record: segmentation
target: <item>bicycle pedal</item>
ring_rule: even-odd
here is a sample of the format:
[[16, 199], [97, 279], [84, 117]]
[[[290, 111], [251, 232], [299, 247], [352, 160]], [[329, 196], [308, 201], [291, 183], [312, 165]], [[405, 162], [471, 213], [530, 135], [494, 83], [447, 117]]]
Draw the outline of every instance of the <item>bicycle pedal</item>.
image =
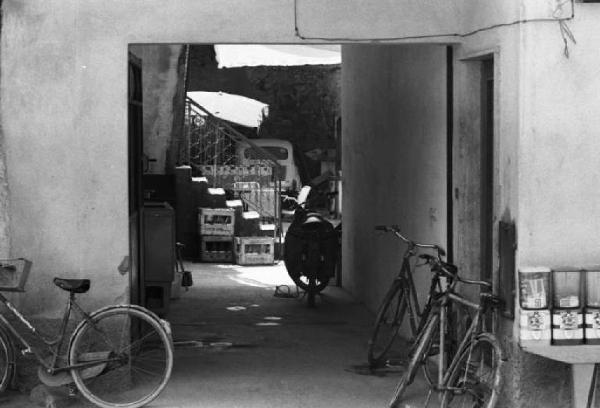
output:
[[64, 371], [55, 374], [51, 374], [46, 371], [43, 367], [39, 366], [37, 374], [40, 381], [47, 386], [52, 387], [56, 387], [65, 385], [69, 384], [73, 381], [71, 376], [68, 372]]

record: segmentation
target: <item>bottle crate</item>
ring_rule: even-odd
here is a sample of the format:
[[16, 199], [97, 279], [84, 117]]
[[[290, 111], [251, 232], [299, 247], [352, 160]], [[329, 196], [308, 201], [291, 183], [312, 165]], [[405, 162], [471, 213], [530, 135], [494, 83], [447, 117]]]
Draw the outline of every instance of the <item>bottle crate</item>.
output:
[[233, 241], [232, 237], [226, 236], [201, 236], [200, 241], [201, 242], [200, 249], [200, 259], [202, 262], [223, 263], [229, 263], [233, 262]]
[[235, 260], [238, 265], [257, 265], [274, 264], [274, 238], [270, 237], [235, 237], [234, 252]]
[[235, 214], [235, 210], [230, 208], [220, 208], [216, 209], [212, 208], [198, 208], [198, 231], [201, 236], [234, 236]]

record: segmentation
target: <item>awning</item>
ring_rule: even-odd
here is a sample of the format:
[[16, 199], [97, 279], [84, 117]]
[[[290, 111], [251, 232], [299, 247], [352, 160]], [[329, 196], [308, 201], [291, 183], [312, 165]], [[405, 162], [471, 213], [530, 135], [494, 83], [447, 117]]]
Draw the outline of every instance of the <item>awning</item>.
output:
[[268, 116], [268, 105], [257, 100], [238, 95], [221, 92], [207, 92], [199, 91], [197, 92], [188, 92], [187, 96], [215, 116], [226, 121], [248, 127], [256, 128], [260, 126], [262, 120]]
[[214, 45], [219, 68], [226, 68], [250, 66], [286, 66], [309, 65], [328, 65], [341, 64], [341, 49], [339, 45], [262, 45], [252, 44], [246, 45], [236, 44]]

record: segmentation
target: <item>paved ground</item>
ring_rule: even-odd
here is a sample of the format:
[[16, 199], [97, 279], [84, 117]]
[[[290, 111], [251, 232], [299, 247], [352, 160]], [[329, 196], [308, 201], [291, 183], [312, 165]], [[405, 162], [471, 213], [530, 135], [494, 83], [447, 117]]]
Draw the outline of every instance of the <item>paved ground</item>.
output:
[[[168, 318], [172, 323], [176, 348], [174, 370], [170, 383], [163, 393], [151, 406], [175, 408], [194, 407], [219, 408], [270, 408], [320, 407], [335, 408], [385, 407], [399, 378], [400, 370], [372, 373], [365, 368], [365, 350], [374, 316], [339, 288], [329, 287], [317, 301], [317, 309], [307, 308], [305, 299], [274, 297], [276, 286], [284, 284], [296, 288], [288, 277], [282, 264], [269, 267], [242, 267], [230, 265], [188, 264], [193, 273], [194, 286], [173, 302]], [[8, 408], [21, 408], [35, 406], [26, 396], [12, 393], [0, 398], [0, 406]], [[82, 401], [70, 400], [71, 406], [82, 406]]]

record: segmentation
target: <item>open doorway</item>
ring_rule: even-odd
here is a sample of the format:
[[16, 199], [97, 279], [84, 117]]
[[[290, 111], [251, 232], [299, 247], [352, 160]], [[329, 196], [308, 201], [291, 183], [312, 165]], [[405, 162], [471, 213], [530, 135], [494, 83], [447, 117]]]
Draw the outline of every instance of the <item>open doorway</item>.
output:
[[[225, 67], [216, 45], [136, 45], [129, 48], [141, 62], [143, 79], [150, 83], [143, 87], [144, 126], [141, 183], [141, 218], [139, 278], [143, 304], [166, 316], [172, 324], [177, 358], [198, 362], [187, 372], [202, 378], [201, 386], [213, 390], [234, 373], [260, 390], [267, 384], [260, 377], [290, 382], [294, 393], [310, 389], [339, 389], [318, 387], [319, 377], [350, 380], [367, 407], [383, 395], [357, 377], [354, 365], [364, 365], [374, 310], [397, 271], [399, 242], [377, 235], [372, 227], [382, 223], [400, 223], [403, 231], [414, 240], [444, 244], [447, 221], [447, 82], [446, 46], [387, 46], [353, 45], [345, 49], [350, 61], [344, 78], [340, 64]], [[317, 309], [309, 308], [281, 259], [287, 252], [278, 240], [286, 244], [291, 224], [283, 196], [299, 198], [303, 184], [323, 189], [313, 197], [315, 209], [332, 223], [339, 223], [342, 210], [339, 179], [342, 162], [346, 176], [344, 212], [351, 231], [345, 235], [350, 256], [344, 280], [337, 271], [317, 299]], [[186, 292], [178, 281], [178, 273], [158, 284], [147, 276], [164, 259], [176, 259], [176, 249], [163, 259], [158, 253], [174, 246], [181, 249], [184, 271], [192, 271], [194, 285]], [[269, 239], [273, 244], [256, 244], [243, 261], [237, 251], [236, 238]], [[220, 394], [237, 401], [249, 398], [246, 391], [232, 387]], [[260, 213], [259, 208], [279, 205], [279, 219]], [[296, 367], [302, 367], [311, 372], [295, 385]], [[237, 219], [254, 234], [247, 237], [236, 232]], [[274, 140], [284, 141], [293, 146], [266, 144]], [[343, 113], [340, 104], [342, 84], [345, 92]], [[283, 161], [293, 159], [294, 171]], [[334, 286], [341, 281], [348, 293]], [[259, 264], [247, 261], [264, 256]], [[345, 158], [340, 158], [339, 146], [343, 146]], [[252, 350], [236, 354], [241, 347]], [[296, 46], [287, 46], [288, 56]], [[275, 229], [260, 228], [273, 223]], [[257, 212], [255, 218], [242, 215]]]
[[[141, 68], [143, 124], [143, 133], [130, 133], [130, 178], [137, 189], [130, 192], [132, 211], [132, 260], [138, 260], [137, 272], [132, 274], [132, 299], [162, 315], [169, 315], [171, 303], [188, 294], [181, 286], [183, 271], [230, 271], [235, 278], [245, 266], [251, 271], [258, 264], [263, 271], [257, 280], [272, 274], [264, 272], [265, 268], [281, 277], [287, 293], [298, 293], [287, 275], [283, 260], [286, 234], [294, 215], [293, 204], [304, 186], [311, 186], [311, 202], [314, 210], [334, 226], [341, 224], [341, 168], [340, 55], [338, 46], [186, 45], [131, 45], [129, 51]], [[341, 285], [341, 268], [336, 267], [324, 284]], [[266, 280], [273, 286], [272, 276]]]

